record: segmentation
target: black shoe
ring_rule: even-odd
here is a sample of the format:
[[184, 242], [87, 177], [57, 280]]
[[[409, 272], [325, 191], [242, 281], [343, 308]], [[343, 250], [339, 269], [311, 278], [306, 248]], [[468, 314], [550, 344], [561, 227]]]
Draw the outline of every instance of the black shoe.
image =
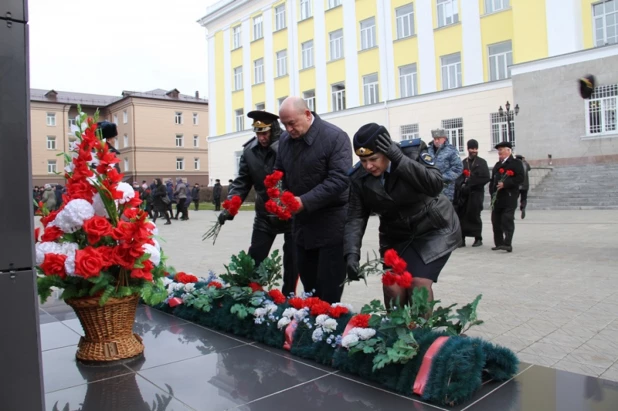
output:
[[526, 213], [525, 209], [522, 209], [521, 212], [521, 218], [522, 220], [525, 219]]
[[464, 240], [458, 247], [458, 248], [462, 248], [466, 247], [466, 244]]
[[512, 246], [508, 245], [509, 246], [505, 245], [500, 247], [502, 248], [501, 249], [506, 251], [510, 253], [513, 249]]
[[189, 220], [188, 216], [187, 218], [183, 218], [179, 219], [182, 221], [186, 221]]
[[492, 251], [503, 250], [503, 246], [496, 246], [494, 247], [491, 248]]
[[166, 221], [168, 222], [164, 223], [164, 225], [171, 225], [171, 221]]
[[483, 245], [482, 240], [478, 239], [473, 243], [472, 247], [478, 247]]

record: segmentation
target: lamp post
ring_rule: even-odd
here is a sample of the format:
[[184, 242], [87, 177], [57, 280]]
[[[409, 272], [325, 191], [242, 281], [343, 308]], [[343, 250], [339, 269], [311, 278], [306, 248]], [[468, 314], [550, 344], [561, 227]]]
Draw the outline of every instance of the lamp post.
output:
[[513, 133], [511, 123], [518, 114], [519, 112], [519, 108], [518, 103], [512, 111], [511, 109], [511, 104], [507, 101], [505, 105], [506, 111], [500, 105], [498, 112], [501, 119], [505, 119], [507, 124], [507, 129], [508, 141], [514, 144], [513, 137]]

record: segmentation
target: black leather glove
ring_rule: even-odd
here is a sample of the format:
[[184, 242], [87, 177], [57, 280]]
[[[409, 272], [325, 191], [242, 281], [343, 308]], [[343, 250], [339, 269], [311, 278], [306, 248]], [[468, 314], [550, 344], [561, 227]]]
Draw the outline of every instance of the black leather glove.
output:
[[360, 281], [359, 272], [360, 268], [359, 263], [360, 257], [356, 254], [347, 254], [346, 257], [346, 268], [347, 278], [351, 281]]
[[403, 156], [403, 154], [398, 144], [392, 141], [391, 137], [386, 133], [382, 133], [384, 134], [379, 134], [376, 140], [376, 148], [381, 152], [386, 155], [386, 157], [396, 164], [400, 161]]
[[233, 216], [227, 211], [229, 210], [224, 210], [219, 214], [218, 219], [219, 224], [221, 225], [225, 224], [225, 221], [229, 220], [233, 220]]

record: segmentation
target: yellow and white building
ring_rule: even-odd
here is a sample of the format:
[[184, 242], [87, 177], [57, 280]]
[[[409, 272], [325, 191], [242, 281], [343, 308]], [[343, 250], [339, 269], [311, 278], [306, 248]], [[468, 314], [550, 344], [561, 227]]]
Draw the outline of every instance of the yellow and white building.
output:
[[419, 137], [429, 141], [431, 129], [442, 127], [448, 129], [452, 143], [464, 151], [467, 138], [479, 140], [482, 155], [492, 162], [495, 158], [492, 148], [497, 141], [508, 138], [506, 119], [498, 115], [498, 108], [508, 101], [513, 103], [512, 66], [618, 42], [618, 1], [567, 0], [223, 0], [211, 6], [199, 23], [207, 29], [208, 39], [210, 178], [226, 178], [234, 173], [241, 145], [252, 135], [246, 113], [257, 108], [277, 112], [280, 102], [289, 95], [303, 96], [312, 108], [325, 119], [340, 126], [352, 136], [359, 127], [369, 121], [384, 124], [395, 139]]

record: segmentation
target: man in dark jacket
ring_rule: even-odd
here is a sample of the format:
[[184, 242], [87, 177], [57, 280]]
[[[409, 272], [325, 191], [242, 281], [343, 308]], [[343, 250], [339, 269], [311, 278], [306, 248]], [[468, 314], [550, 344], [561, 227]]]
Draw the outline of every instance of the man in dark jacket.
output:
[[[244, 144], [243, 154], [240, 159], [238, 175], [229, 188], [228, 200], [235, 195], [240, 196], [243, 202], [253, 187], [256, 191], [255, 214], [251, 243], [248, 253], [254, 260], [257, 267], [267, 258], [277, 234], [284, 234], [283, 257], [284, 274], [282, 291], [285, 296], [296, 291], [298, 276], [295, 261], [296, 252], [291, 231], [291, 221], [283, 221], [266, 211], [265, 204], [269, 199], [264, 182], [266, 176], [272, 173], [275, 165], [281, 132], [277, 115], [264, 111], [253, 111], [246, 114], [253, 119], [253, 130], [257, 135]], [[225, 209], [219, 216], [219, 221], [222, 225], [226, 220], [234, 219]]]
[[472, 139], [467, 142], [467, 147], [469, 156], [462, 161], [463, 168], [463, 172], [456, 181], [455, 188], [455, 198], [454, 203], [459, 219], [462, 230], [462, 242], [461, 247], [465, 247], [465, 237], [474, 237], [475, 241], [471, 247], [477, 247], [482, 245], [482, 224], [481, 213], [483, 209], [483, 205], [485, 193], [485, 186], [490, 180], [490, 174], [486, 160], [478, 157], [478, 142]]
[[524, 169], [522, 163], [512, 156], [512, 147], [510, 142], [501, 142], [494, 147], [498, 150], [499, 160], [493, 168], [490, 186], [490, 193], [492, 196], [496, 195], [491, 215], [495, 246], [491, 250], [504, 250], [508, 252], [512, 252], [512, 241], [515, 227], [514, 220], [514, 214], [517, 206], [519, 191], [519, 186], [524, 182]]
[[352, 155], [351, 142], [347, 134], [339, 128], [323, 120], [316, 114], [311, 112], [301, 97], [288, 97], [281, 105], [279, 115], [286, 130], [280, 140], [279, 149], [275, 168], [284, 173], [283, 185], [295, 195], [300, 204], [300, 208], [294, 217], [292, 229], [297, 250], [297, 263], [304, 289], [308, 291], [315, 290], [315, 295], [323, 300], [332, 303], [340, 301], [343, 290], [342, 284], [345, 279], [345, 264], [343, 256], [343, 233], [347, 211], [349, 192], [349, 181], [346, 174], [352, 164]]
[[193, 201], [194, 205], [194, 210], [198, 212], [199, 206], [199, 197], [200, 187], [198, 183], [195, 183], [195, 184], [191, 191], [191, 197]]
[[215, 211], [220, 211], [221, 201], [222, 187], [219, 179], [216, 179], [213, 188], [213, 202], [215, 206]]
[[531, 167], [527, 161], [526, 161], [524, 156], [518, 154], [515, 156], [517, 160], [521, 161], [523, 165], [525, 174], [524, 182], [520, 185], [519, 189], [520, 197], [520, 203], [521, 219], [525, 219], [526, 214], [527, 198], [529, 187], [529, 174]]

